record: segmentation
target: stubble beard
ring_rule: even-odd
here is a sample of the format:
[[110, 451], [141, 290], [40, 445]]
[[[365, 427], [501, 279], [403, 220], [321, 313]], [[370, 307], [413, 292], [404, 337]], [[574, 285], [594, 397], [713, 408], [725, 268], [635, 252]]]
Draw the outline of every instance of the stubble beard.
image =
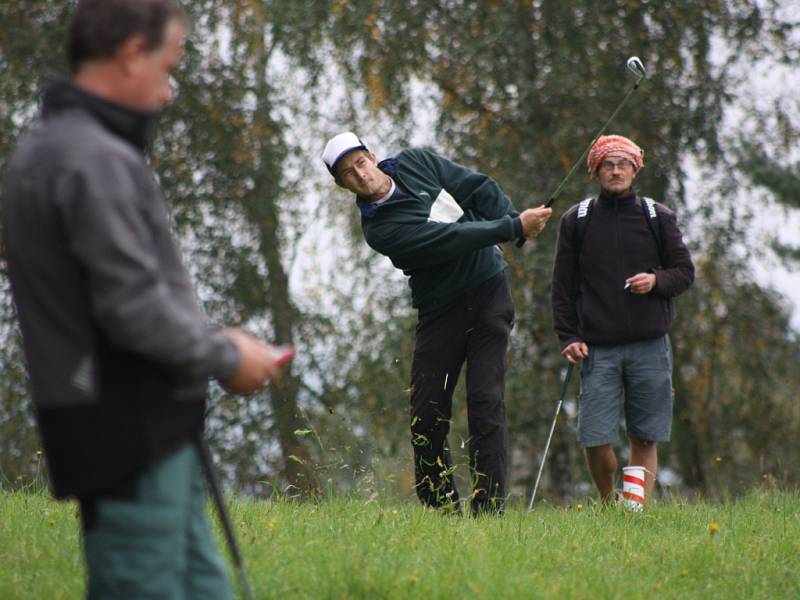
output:
[[604, 195], [611, 198], [618, 198], [626, 196], [631, 192], [632, 185], [622, 190], [617, 191], [601, 186], [603, 194]]

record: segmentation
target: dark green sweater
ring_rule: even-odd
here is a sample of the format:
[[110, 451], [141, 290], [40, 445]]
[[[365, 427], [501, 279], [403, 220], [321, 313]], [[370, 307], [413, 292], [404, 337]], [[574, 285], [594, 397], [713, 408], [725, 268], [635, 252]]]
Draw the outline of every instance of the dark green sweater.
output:
[[396, 159], [381, 162], [381, 168], [394, 179], [400, 188], [390, 199], [376, 207], [359, 198], [358, 203], [362, 211], [362, 228], [367, 242], [373, 249], [390, 258], [393, 264], [407, 275], [412, 292], [412, 304], [423, 314], [447, 305], [467, 290], [476, 286], [503, 270], [507, 265], [496, 244], [522, 237], [522, 225], [517, 212], [495, 181], [486, 175], [468, 169], [427, 150], [409, 149], [400, 153]]

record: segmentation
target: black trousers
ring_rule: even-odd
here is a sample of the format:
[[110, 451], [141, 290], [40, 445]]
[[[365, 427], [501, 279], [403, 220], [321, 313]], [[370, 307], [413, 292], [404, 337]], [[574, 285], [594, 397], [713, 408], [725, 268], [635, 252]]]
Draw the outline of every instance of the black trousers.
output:
[[504, 390], [508, 341], [514, 321], [514, 310], [505, 273], [500, 273], [466, 293], [444, 311], [418, 321], [411, 377], [411, 428], [417, 494], [422, 503], [435, 507], [450, 506], [458, 507], [459, 496], [453, 478], [454, 468], [447, 439], [452, 413], [452, 397], [462, 366], [466, 362], [466, 376], [470, 469], [473, 486], [472, 512], [503, 510], [507, 464], [506, 421]]

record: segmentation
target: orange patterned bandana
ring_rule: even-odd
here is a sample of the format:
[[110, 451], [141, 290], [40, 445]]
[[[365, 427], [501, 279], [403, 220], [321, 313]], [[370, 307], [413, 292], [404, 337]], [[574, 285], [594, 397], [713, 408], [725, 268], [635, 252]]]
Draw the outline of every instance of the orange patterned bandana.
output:
[[590, 177], [595, 175], [599, 166], [608, 154], [615, 153], [625, 156], [634, 166], [637, 173], [643, 166], [644, 151], [632, 141], [624, 136], [616, 135], [608, 135], [599, 137], [592, 146], [587, 158], [587, 164]]

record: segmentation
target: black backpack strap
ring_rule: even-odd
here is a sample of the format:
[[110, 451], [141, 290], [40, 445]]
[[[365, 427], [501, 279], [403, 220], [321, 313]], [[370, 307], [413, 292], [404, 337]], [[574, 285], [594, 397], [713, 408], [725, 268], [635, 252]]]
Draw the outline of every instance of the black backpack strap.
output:
[[586, 198], [578, 204], [576, 219], [576, 224], [574, 242], [576, 261], [578, 256], [579, 257], [585, 234], [586, 228], [591, 217], [592, 211], [594, 204], [594, 198]]
[[650, 231], [656, 243], [661, 268], [665, 265], [662, 247], [661, 230], [660, 220], [658, 218], [655, 201], [647, 197], [641, 197], [641, 205]]

